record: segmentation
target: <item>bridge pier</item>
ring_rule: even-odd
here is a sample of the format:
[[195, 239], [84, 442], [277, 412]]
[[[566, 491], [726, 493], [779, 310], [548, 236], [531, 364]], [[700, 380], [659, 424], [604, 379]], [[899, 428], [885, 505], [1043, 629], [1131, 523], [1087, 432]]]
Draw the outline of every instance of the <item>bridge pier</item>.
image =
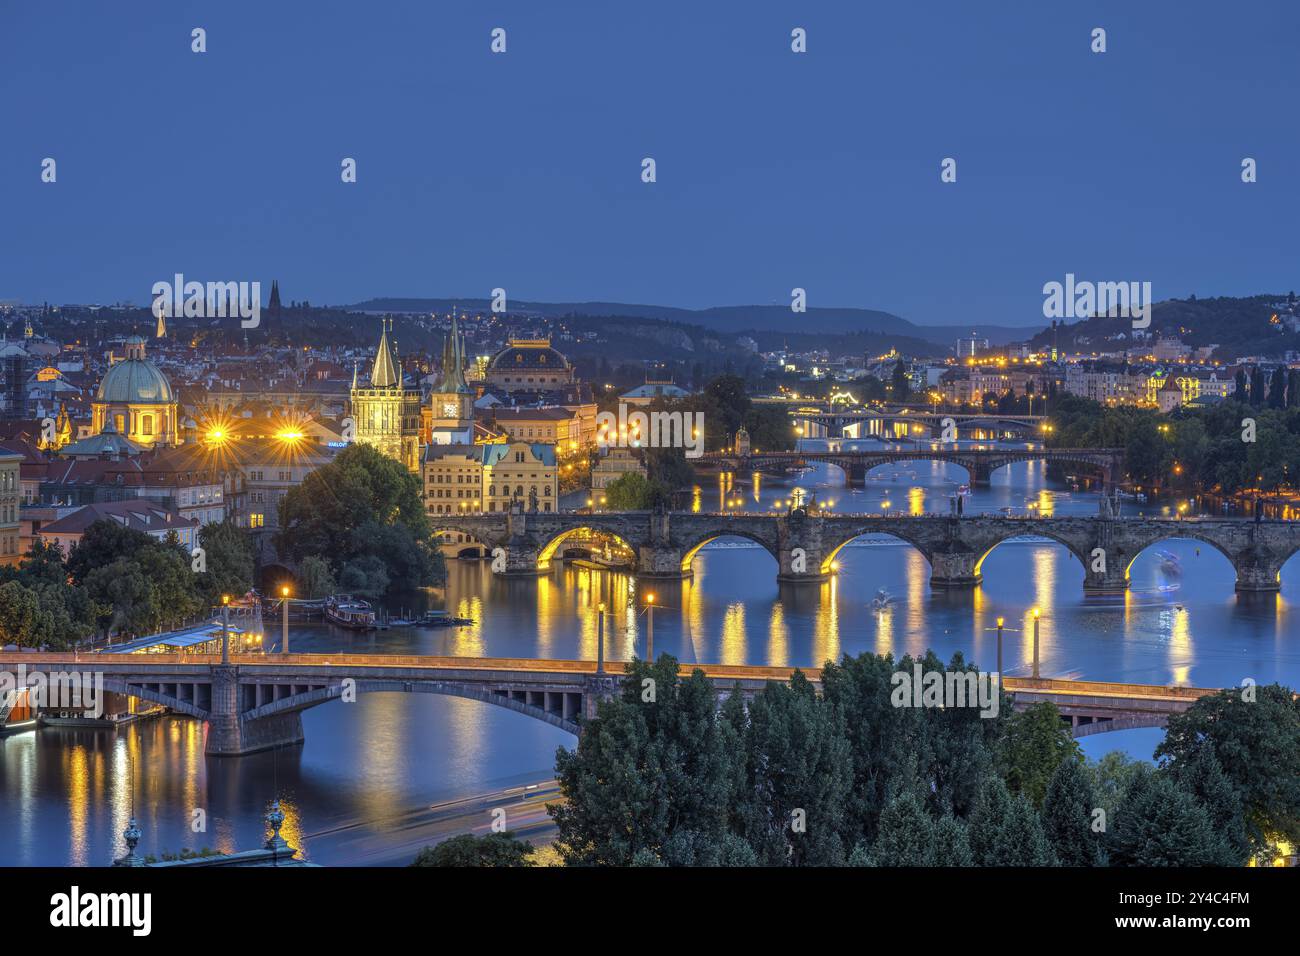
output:
[[1268, 562], [1249, 560], [1235, 562], [1236, 577], [1235, 588], [1237, 592], [1258, 593], [1276, 592], [1280, 590], [1280, 567]]
[[212, 706], [207, 725], [205, 753], [212, 756], [240, 756], [270, 749], [298, 744], [305, 740], [300, 711], [291, 711], [251, 720], [240, 719], [241, 698], [238, 667], [224, 664], [211, 666], [212, 692]]
[[978, 486], [983, 487], [987, 487], [991, 485], [991, 479], [992, 469], [989, 465], [982, 463], [964, 463], [969, 473], [969, 482], [972, 487]]
[[952, 551], [935, 552], [928, 555], [931, 566], [930, 586], [934, 589], [972, 589], [980, 583], [981, 576], [977, 568], [979, 556], [975, 551]]
[[1117, 561], [1107, 565], [1107, 570], [1103, 572], [1094, 572], [1090, 566], [1086, 566], [1084, 583], [1083, 588], [1085, 596], [1098, 595], [1124, 594], [1129, 589], [1129, 582], [1126, 569], [1121, 562]]
[[693, 576], [693, 570], [683, 567], [683, 556], [680, 550], [656, 545], [643, 545], [638, 549], [636, 577], [656, 580], [677, 581], [688, 579]]
[[866, 485], [867, 467], [864, 463], [858, 462], [852, 462], [844, 469], [846, 486], [850, 488], [864, 488]]

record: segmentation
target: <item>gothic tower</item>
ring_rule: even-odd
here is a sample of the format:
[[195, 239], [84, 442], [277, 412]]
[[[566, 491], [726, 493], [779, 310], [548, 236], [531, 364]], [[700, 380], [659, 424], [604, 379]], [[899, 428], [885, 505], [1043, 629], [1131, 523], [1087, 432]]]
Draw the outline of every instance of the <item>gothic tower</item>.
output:
[[389, 340], [388, 334], [391, 329], [391, 320], [382, 320], [381, 335], [373, 363], [369, 383], [359, 383], [355, 372], [350, 396], [355, 440], [360, 443], [372, 445], [384, 455], [400, 462], [412, 473], [419, 469], [419, 441], [420, 394], [418, 389], [407, 388], [403, 381], [400, 363], [395, 349]]
[[456, 312], [453, 308], [451, 328], [444, 342], [441, 377], [431, 394], [432, 411], [431, 438], [433, 444], [469, 444], [473, 443], [474, 393], [464, 379], [464, 343], [458, 332]]

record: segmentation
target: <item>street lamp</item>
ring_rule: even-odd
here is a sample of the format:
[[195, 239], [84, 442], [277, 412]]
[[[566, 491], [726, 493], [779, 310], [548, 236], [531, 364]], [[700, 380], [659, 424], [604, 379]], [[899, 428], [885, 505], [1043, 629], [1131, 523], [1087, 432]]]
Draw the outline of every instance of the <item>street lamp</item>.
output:
[[597, 632], [598, 644], [597, 666], [596, 671], [597, 675], [602, 675], [604, 672], [604, 625], [603, 623], [606, 605], [603, 601], [598, 604]]
[[289, 654], [289, 621], [288, 616], [290, 588], [286, 585], [281, 587], [282, 603], [282, 653]]
[[1032, 676], [1035, 680], [1039, 678], [1040, 615], [1040, 609], [1036, 606], [1033, 610], [1033, 651]]
[[1002, 650], [1004, 618], [1000, 616], [996, 618], [997, 632], [997, 671], [999, 675], [1000, 682], [1003, 674], [1003, 655]]
[[647, 660], [652, 664], [654, 660], [653, 655], [653, 616], [655, 595], [651, 592], [646, 594], [647, 616]]
[[229, 608], [230, 596], [226, 593], [222, 598], [222, 664], [230, 664], [229, 649]]

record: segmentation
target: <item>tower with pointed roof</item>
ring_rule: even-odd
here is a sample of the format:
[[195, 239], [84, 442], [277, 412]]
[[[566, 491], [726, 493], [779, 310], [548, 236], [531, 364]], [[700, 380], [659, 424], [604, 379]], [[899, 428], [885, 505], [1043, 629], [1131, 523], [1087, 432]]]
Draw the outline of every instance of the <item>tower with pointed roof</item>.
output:
[[431, 393], [432, 414], [431, 425], [431, 440], [433, 444], [470, 444], [473, 440], [474, 402], [475, 394], [464, 378], [465, 352], [464, 343], [458, 331], [456, 309], [453, 310], [450, 330], [445, 340], [442, 357], [441, 376]]
[[381, 325], [381, 337], [375, 354], [369, 379], [358, 379], [355, 369], [350, 397], [354, 440], [360, 443], [372, 445], [383, 454], [403, 463], [411, 473], [419, 469], [420, 391], [416, 388], [408, 388], [404, 382], [399, 358], [395, 346], [390, 340], [391, 320], [384, 319]]

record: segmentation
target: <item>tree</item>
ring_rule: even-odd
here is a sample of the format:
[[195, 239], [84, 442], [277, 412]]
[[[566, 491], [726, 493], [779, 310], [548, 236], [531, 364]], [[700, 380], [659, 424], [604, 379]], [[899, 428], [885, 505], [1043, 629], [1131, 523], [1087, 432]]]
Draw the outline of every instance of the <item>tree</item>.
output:
[[[280, 528], [275, 543], [282, 554], [300, 561], [313, 554], [325, 560], [341, 584], [345, 573], [365, 586], [405, 591], [441, 581], [442, 564], [440, 552], [431, 546], [431, 527], [420, 496], [420, 481], [399, 462], [388, 458], [369, 445], [351, 444], [330, 463], [308, 474], [302, 484], [290, 490], [280, 502]], [[383, 576], [375, 572], [376, 563], [383, 566]]]
[[664, 654], [654, 665], [637, 659], [629, 664], [618, 695], [598, 705], [596, 718], [586, 722], [576, 750], [558, 749], [555, 768], [564, 802], [547, 807], [559, 830], [557, 848], [567, 864], [627, 865], [635, 859], [659, 861], [675, 835], [689, 831], [692, 841], [706, 841], [722, 848], [739, 781], [738, 734], [718, 708], [715, 691], [699, 669], [680, 680], [676, 659]]
[[650, 510], [661, 504], [667, 505], [669, 498], [668, 490], [660, 483], [637, 472], [627, 472], [606, 486], [604, 507], [610, 510], [620, 511]]
[[1137, 777], [1117, 812], [1115, 822], [1108, 832], [1107, 848], [1110, 861], [1113, 866], [1172, 867], [1225, 865], [1228, 861], [1227, 845], [1214, 833], [1208, 814], [1192, 795], [1178, 786], [1170, 774], [1145, 768]]
[[930, 865], [941, 867], [967, 867], [975, 865], [974, 856], [969, 843], [968, 826], [950, 815], [945, 815], [935, 823], [933, 831], [933, 849]]
[[1024, 794], [1035, 807], [1041, 806], [1050, 779], [1062, 761], [1082, 759], [1080, 749], [1061, 720], [1058, 709], [1050, 701], [1031, 705], [1023, 711], [1013, 714], [1008, 723], [999, 753], [1001, 771], [1011, 792]]
[[986, 780], [969, 824], [970, 845], [976, 864], [980, 866], [1047, 866], [1053, 864], [1054, 858], [1038, 816], [1033, 807], [1022, 794], [1012, 795], [1000, 777], [991, 775]]
[[844, 825], [844, 805], [852, 777], [849, 749], [837, 710], [815, 693], [812, 683], [797, 669], [788, 684], [770, 683], [750, 702], [743, 750], [747, 757], [739, 804], [744, 835], [764, 865], [843, 865], [847, 850], [841, 835]]
[[1243, 690], [1226, 690], [1201, 698], [1184, 713], [1170, 716], [1166, 736], [1154, 754], [1166, 766], [1191, 765], [1199, 750], [1212, 744], [1215, 758], [1241, 800], [1247, 837], [1253, 851], [1263, 853], [1278, 840], [1300, 845], [1300, 711], [1289, 688], [1275, 684], [1253, 687], [1250, 700]]
[[504, 831], [479, 836], [464, 834], [456, 836], [430, 847], [424, 847], [409, 866], [416, 867], [529, 867], [535, 865], [530, 858], [534, 848], [525, 841], [516, 839], [512, 831]]
[[1250, 855], [1250, 845], [1245, 829], [1241, 799], [1219, 763], [1212, 741], [1207, 740], [1186, 763], [1174, 762], [1168, 767], [1179, 785], [1189, 792], [1206, 810], [1212, 830], [1224, 841], [1229, 854], [1230, 865], [1241, 866], [1246, 864]]
[[310, 599], [320, 599], [336, 593], [338, 589], [329, 565], [325, 560], [315, 555], [308, 555], [300, 564], [298, 578], [303, 597]]
[[890, 386], [892, 400], [896, 402], [906, 402], [911, 394], [910, 374], [905, 363], [901, 360], [895, 364], [892, 374]]
[[212, 606], [220, 603], [222, 595], [242, 595], [252, 588], [254, 573], [254, 553], [252, 541], [248, 534], [228, 521], [204, 525], [198, 533], [206, 570], [197, 574], [198, 586], [203, 600]]
[[877, 838], [872, 850], [872, 856], [878, 866], [927, 866], [932, 864], [935, 835], [935, 827], [917, 796], [910, 791], [905, 791], [890, 801], [881, 814]]
[[1042, 816], [1045, 835], [1060, 865], [1076, 867], [1102, 865], [1104, 861], [1101, 840], [1093, 829], [1094, 813], [1099, 808], [1088, 770], [1081, 760], [1066, 759], [1059, 764], [1048, 785], [1042, 807]]

